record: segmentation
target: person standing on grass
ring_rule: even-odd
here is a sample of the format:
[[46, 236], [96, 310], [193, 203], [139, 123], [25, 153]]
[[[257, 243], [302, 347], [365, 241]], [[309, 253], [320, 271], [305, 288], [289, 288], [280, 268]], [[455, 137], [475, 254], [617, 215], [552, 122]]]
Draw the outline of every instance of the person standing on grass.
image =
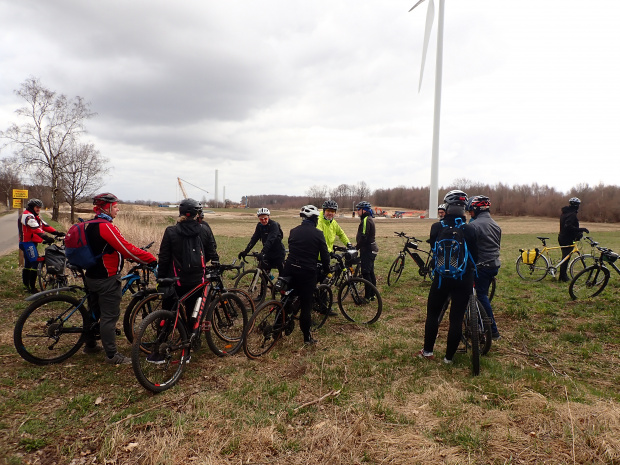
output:
[[[579, 221], [577, 217], [578, 210], [581, 202], [576, 196], [569, 199], [569, 205], [561, 208], [560, 225], [560, 229], [558, 237], [558, 242], [561, 247], [562, 255], [562, 260], [571, 253], [571, 247], [575, 241], [580, 240], [584, 231], [587, 235], [590, 231], [586, 228], [580, 228]], [[560, 270], [559, 281], [564, 282], [570, 281], [567, 273], [568, 263], [568, 259], [560, 265]]]
[[39, 257], [37, 247], [39, 243], [49, 244], [53, 244], [54, 238], [46, 233], [61, 237], [65, 236], [65, 232], [60, 232], [46, 223], [39, 215], [44, 203], [38, 199], [30, 199], [27, 204], [26, 208], [21, 215], [20, 222], [21, 226], [19, 248], [24, 253], [24, 267], [22, 271], [22, 281], [27, 291], [34, 294], [38, 292], [36, 286], [38, 262]]
[[330, 199], [325, 201], [322, 206], [323, 209], [319, 216], [317, 228], [323, 232], [329, 252], [332, 252], [336, 237], [337, 237], [350, 249], [352, 246], [346, 234], [334, 218], [335, 215], [338, 209], [338, 205], [335, 201]]
[[324, 234], [316, 228], [319, 215], [318, 209], [313, 205], [306, 205], [300, 209], [301, 224], [290, 231], [288, 241], [289, 253], [284, 266], [283, 275], [292, 278], [290, 287], [296, 291], [300, 301], [300, 313], [299, 322], [305, 344], [311, 345], [317, 343], [310, 333], [311, 323], [311, 315], [313, 296], [317, 281], [317, 257], [319, 257], [324, 275], [329, 272], [330, 261]]
[[473, 261], [468, 259], [464, 274], [459, 278], [447, 278], [435, 273], [429, 292], [427, 304], [427, 315], [425, 324], [424, 347], [416, 353], [416, 357], [430, 360], [434, 359], [433, 350], [437, 336], [439, 323], [438, 318], [447, 299], [451, 297], [451, 306], [449, 314], [449, 328], [444, 363], [450, 364], [457, 350], [461, 340], [463, 320], [469, 298], [472, 293], [474, 283], [475, 265], [478, 255], [475, 232], [473, 228], [465, 223], [465, 212], [464, 208], [468, 199], [465, 192], [458, 190], [452, 190], [445, 195], [444, 200], [447, 210], [446, 215], [441, 221], [434, 223], [431, 227], [429, 243], [434, 250], [442, 229], [450, 227], [455, 228], [460, 224], [462, 229], [463, 237]]
[[[90, 310], [98, 317], [101, 341], [106, 355], [105, 362], [114, 365], [131, 364], [131, 359], [117, 351], [116, 340], [116, 325], [120, 315], [120, 307], [122, 294], [121, 281], [121, 272], [126, 258], [142, 264], [157, 265], [157, 258], [150, 253], [137, 247], [126, 240], [113, 222], [120, 210], [118, 206], [118, 198], [110, 193], [102, 193], [93, 198], [94, 211], [98, 222], [91, 222], [86, 225], [85, 232], [89, 246], [96, 256], [96, 264], [85, 272], [85, 279], [89, 292], [88, 302]], [[95, 334], [90, 333], [87, 337], [84, 353], [92, 354], [100, 352], [102, 348], [95, 343]]]
[[[378, 253], [378, 247], [375, 238], [375, 225], [373, 220], [374, 214], [371, 204], [366, 201], [361, 201], [356, 206], [356, 210], [360, 218], [360, 222], [356, 237], [356, 244], [355, 248], [360, 251], [361, 267], [362, 277], [371, 283], [376, 287], [376, 279], [374, 271], [375, 260]], [[374, 290], [367, 286], [365, 289], [365, 298], [369, 300], [375, 300]]]
[[258, 209], [257, 214], [259, 222], [256, 226], [255, 231], [245, 249], [237, 255], [239, 259], [243, 259], [252, 249], [260, 239], [263, 246], [261, 252], [262, 257], [258, 266], [269, 273], [272, 268], [276, 268], [280, 274], [282, 273], [285, 254], [285, 248], [282, 242], [283, 238], [283, 233], [279, 224], [270, 218], [270, 209], [262, 207]]
[[465, 208], [471, 217], [469, 224], [473, 227], [476, 234], [478, 253], [478, 259], [476, 263], [477, 273], [475, 280], [476, 294], [492, 323], [492, 339], [497, 340], [501, 338], [494, 316], [491, 304], [488, 297], [489, 288], [493, 279], [498, 273], [501, 264], [500, 259], [501, 227], [490, 217], [490, 199], [483, 195], [470, 197]]

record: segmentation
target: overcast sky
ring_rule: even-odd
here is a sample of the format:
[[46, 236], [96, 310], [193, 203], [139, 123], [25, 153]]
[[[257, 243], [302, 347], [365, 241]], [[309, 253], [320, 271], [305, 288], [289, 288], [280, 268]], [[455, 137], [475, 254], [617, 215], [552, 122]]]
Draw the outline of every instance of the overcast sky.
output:
[[[82, 96], [98, 115], [89, 121], [83, 142], [93, 142], [114, 169], [104, 188], [127, 200], [178, 200], [181, 196], [175, 178], [180, 177], [211, 192], [214, 198], [215, 170], [219, 170], [220, 200], [224, 185], [227, 198], [239, 202], [242, 195], [269, 194], [304, 195], [310, 186], [366, 183], [372, 189], [400, 186], [426, 186], [430, 183], [436, 31], [436, 17], [421, 92], [417, 93], [427, 2], [407, 13], [416, 0], [184, 0], [180, 1], [146, 0], [0, 0], [0, 129], [20, 121], [13, 112], [24, 103], [13, 93], [30, 75], [39, 78], [44, 86], [70, 97]], [[619, 0], [578, 1], [574, 0], [446, 0], [439, 172], [440, 187], [461, 178], [493, 184], [547, 184], [565, 192], [580, 183], [618, 185], [620, 101], [620, 8]], [[187, 185], [188, 195], [201, 199], [204, 193]]]

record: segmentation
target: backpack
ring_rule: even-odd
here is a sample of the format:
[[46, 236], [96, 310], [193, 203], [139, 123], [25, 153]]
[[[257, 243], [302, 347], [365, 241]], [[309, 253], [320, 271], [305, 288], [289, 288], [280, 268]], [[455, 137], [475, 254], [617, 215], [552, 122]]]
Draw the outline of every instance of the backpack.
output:
[[71, 265], [87, 270], [93, 267], [97, 261], [103, 254], [95, 255], [89, 245], [86, 233], [86, 226], [91, 223], [101, 223], [106, 221], [102, 219], [96, 219], [85, 221], [80, 218], [80, 222], [75, 224], [70, 227], [65, 237], [65, 252], [67, 260]]
[[181, 275], [188, 274], [193, 274], [199, 271], [202, 272], [204, 269], [206, 264], [204, 251], [200, 232], [193, 236], [188, 236], [184, 238], [181, 250], [181, 256], [177, 258], [173, 258], [176, 269], [179, 271]]
[[460, 218], [456, 218], [455, 225], [449, 225], [441, 221], [442, 228], [439, 232], [433, 250], [434, 266], [433, 273], [439, 275], [439, 285], [440, 287], [442, 278], [461, 279], [465, 272], [468, 259], [475, 265], [468, 249], [465, 241], [463, 228], [464, 224]]

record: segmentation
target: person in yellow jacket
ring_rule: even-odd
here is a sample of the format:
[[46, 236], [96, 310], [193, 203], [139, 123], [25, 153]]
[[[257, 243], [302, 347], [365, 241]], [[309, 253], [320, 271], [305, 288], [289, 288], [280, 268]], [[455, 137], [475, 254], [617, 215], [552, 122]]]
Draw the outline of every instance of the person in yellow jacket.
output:
[[337, 237], [350, 249], [352, 246], [347, 236], [335, 219], [334, 217], [338, 209], [338, 204], [333, 200], [326, 200], [322, 206], [323, 210], [319, 215], [317, 226], [317, 228], [323, 232], [329, 252], [333, 252], [333, 248], [336, 237]]

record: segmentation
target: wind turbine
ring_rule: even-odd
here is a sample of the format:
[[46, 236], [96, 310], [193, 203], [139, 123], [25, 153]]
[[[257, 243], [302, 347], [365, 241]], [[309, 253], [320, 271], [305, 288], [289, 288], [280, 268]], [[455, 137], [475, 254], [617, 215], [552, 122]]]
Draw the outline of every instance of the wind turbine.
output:
[[[438, 194], [438, 158], [439, 142], [440, 120], [442, 75], [443, 47], [444, 7], [445, 0], [438, 0], [439, 4], [438, 19], [435, 83], [433, 133], [431, 171], [430, 193], [429, 200], [429, 217], [437, 219]], [[424, 37], [423, 49], [418, 92], [420, 92], [422, 81], [427, 50], [434, 18], [434, 0], [429, 0]], [[408, 11], [410, 12], [426, 0], [420, 0]]]

